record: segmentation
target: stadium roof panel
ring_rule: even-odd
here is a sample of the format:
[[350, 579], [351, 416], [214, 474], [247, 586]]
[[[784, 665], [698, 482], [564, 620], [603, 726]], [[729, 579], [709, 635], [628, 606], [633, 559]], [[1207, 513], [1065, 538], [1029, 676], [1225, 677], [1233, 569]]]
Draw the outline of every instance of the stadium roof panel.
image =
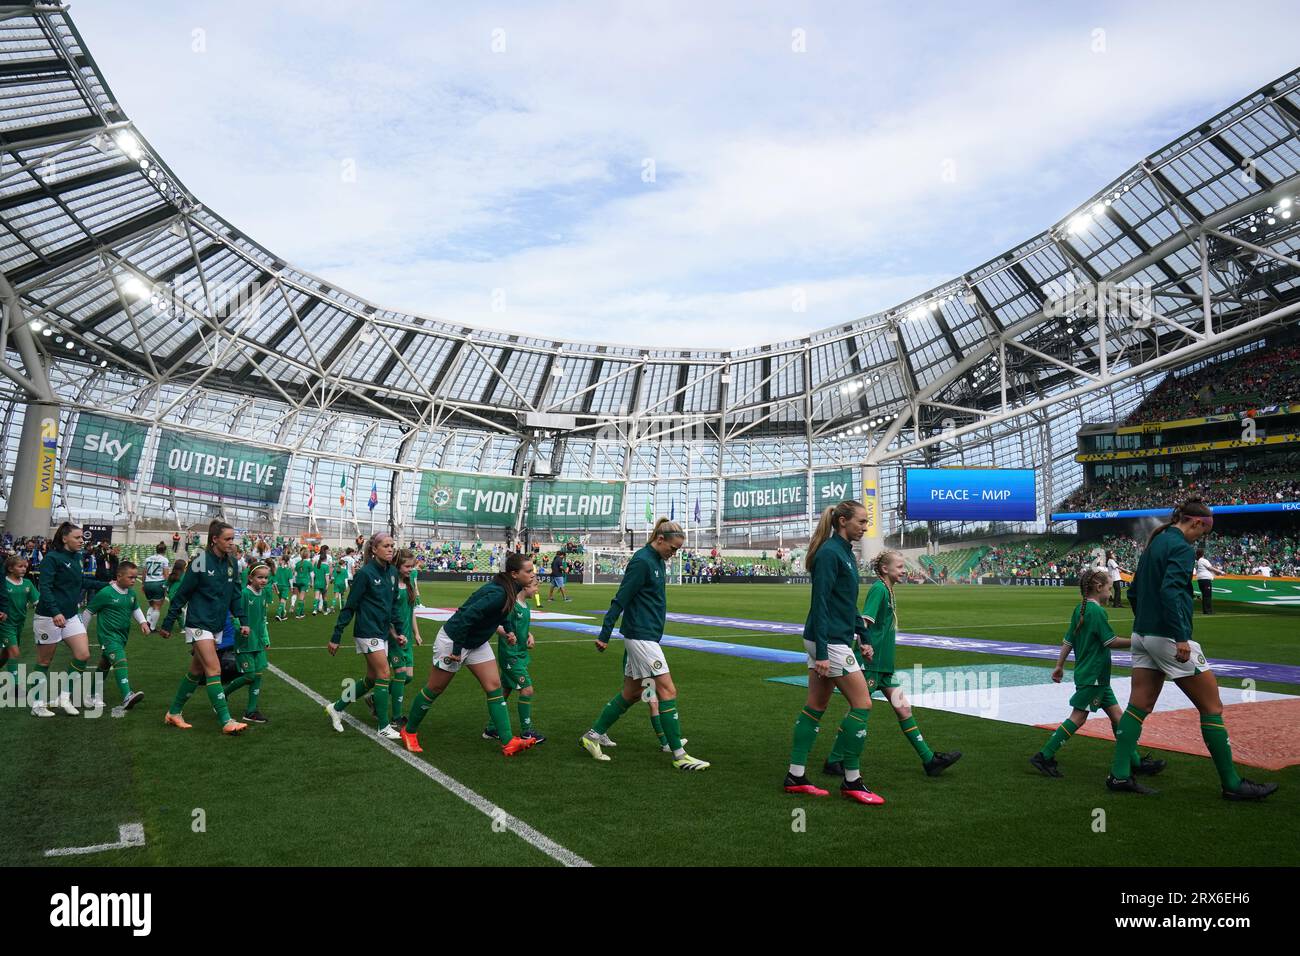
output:
[[[1025, 326], [1025, 345], [1014, 357], [1014, 391], [1057, 387], [1098, 366], [1105, 348], [1118, 364], [1159, 350], [1194, 323], [1202, 270], [1191, 232], [1210, 218], [1223, 228], [1300, 178], [1300, 75], [1294, 71], [1246, 97], [1124, 172], [1064, 220], [997, 258], [891, 309], [786, 341], [732, 350], [693, 351], [553, 340], [384, 309], [285, 262], [193, 198], [122, 111], [64, 7], [10, 5], [0, 27], [0, 266], [28, 312], [74, 340], [101, 347], [116, 368], [153, 379], [157, 386], [198, 382], [239, 395], [261, 388], [305, 409], [310, 401], [380, 415], [385, 399], [452, 421], [515, 427], [517, 411], [533, 407], [583, 416], [692, 416], [745, 426], [747, 433], [812, 436], [868, 416], [904, 408], [922, 393], [964, 405], [999, 401], [999, 378], [972, 364], [998, 354], [998, 336]], [[1053, 298], [1111, 276], [1152, 285], [1168, 323], [1154, 331], [1117, 327], [1103, 346], [1094, 330], [1062, 331], [1044, 315]], [[1284, 274], [1228, 279], [1214, 271], [1210, 291], [1243, 305], [1295, 292], [1296, 277]], [[1265, 242], [1294, 255], [1295, 236], [1279, 231]], [[1059, 345], [1059, 356], [1032, 343]]]

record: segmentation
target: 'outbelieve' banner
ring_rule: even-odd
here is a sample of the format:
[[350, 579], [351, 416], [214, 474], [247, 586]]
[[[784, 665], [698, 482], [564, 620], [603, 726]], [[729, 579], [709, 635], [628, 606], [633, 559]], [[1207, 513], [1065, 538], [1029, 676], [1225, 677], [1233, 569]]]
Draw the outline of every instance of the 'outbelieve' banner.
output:
[[[727, 479], [724, 484], [723, 521], [752, 521], [800, 517], [808, 515], [807, 486], [807, 472], [799, 472], [765, 478]], [[827, 471], [815, 472], [813, 476], [813, 512], [819, 514], [822, 508], [853, 497], [853, 469], [843, 468]]]
[[290, 456], [286, 453], [265, 450], [237, 443], [208, 439], [162, 428], [153, 466], [151, 485], [239, 500], [262, 506], [274, 506], [279, 501]]

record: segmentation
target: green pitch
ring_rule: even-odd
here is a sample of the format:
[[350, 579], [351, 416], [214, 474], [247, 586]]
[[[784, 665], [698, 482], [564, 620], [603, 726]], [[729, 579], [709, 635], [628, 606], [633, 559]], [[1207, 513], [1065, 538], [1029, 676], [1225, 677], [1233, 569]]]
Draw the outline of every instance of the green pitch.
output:
[[[962, 749], [964, 759], [941, 778], [927, 779], [888, 707], [878, 700], [869, 725], [863, 777], [889, 802], [882, 808], [859, 807], [835, 796], [818, 800], [789, 796], [779, 790], [803, 690], [765, 678], [804, 673], [803, 668], [669, 648], [688, 752], [714, 763], [703, 775], [676, 773], [651, 733], [647, 709], [639, 703], [611, 729], [613, 762], [597, 764], [575, 742], [621, 684], [620, 646], [600, 655], [585, 635], [538, 626], [532, 671], [537, 690], [533, 720], [548, 742], [509, 761], [479, 736], [487, 717], [483, 693], [469, 672], [459, 674], [421, 727], [422, 760], [571, 852], [596, 865], [1100, 865], [1297, 865], [1300, 845], [1276, 836], [1300, 828], [1300, 769], [1246, 772], [1255, 779], [1280, 781], [1281, 792], [1261, 805], [1222, 801], [1208, 759], [1169, 752], [1158, 798], [1137, 799], [1104, 791], [1111, 744], [1078, 736], [1059, 755], [1065, 779], [1042, 778], [1026, 764], [1047, 731], [918, 708], [919, 725], [934, 749]], [[25, 709], [0, 709], [0, 762], [10, 786], [0, 825], [0, 861], [7, 864], [150, 865], [556, 865], [555, 860], [352, 727], [337, 735], [313, 700], [271, 673], [264, 679], [261, 706], [272, 722], [225, 740], [201, 692], [187, 706], [190, 732], [163, 727], [162, 717], [188, 660], [185, 644], [134, 634], [129, 645], [132, 683], [147, 699], [124, 719], [32, 718]], [[1071, 590], [954, 586], [899, 588], [900, 630], [1058, 645], [1075, 598]], [[1213, 619], [1196, 618], [1196, 636], [1210, 656], [1300, 664], [1300, 613], [1223, 606]], [[363, 670], [349, 643], [332, 660], [323, 648], [335, 618], [272, 623], [271, 663], [326, 698]], [[670, 611], [802, 622], [808, 604], [804, 586], [720, 586], [671, 587]], [[899, 647], [898, 667], [1002, 663], [1050, 668], [1051, 662]], [[120, 824], [143, 822], [147, 846], [48, 861], [43, 850], [113, 842]], [[670, 633], [797, 650], [795, 636], [670, 624]], [[575, 585], [573, 603], [543, 607], [594, 615], [603, 611], [613, 587]], [[819, 771], [845, 704], [835, 699], [812, 757], [810, 777], [827, 785]], [[453, 607], [474, 586], [425, 584], [425, 603]], [[421, 622], [427, 645], [417, 652], [417, 683], [422, 685], [437, 624]], [[1128, 610], [1110, 611], [1115, 630], [1127, 634]], [[1300, 695], [1300, 686], [1269, 684], [1259, 689]], [[245, 692], [235, 692], [231, 712], [242, 713]], [[35, 659], [30, 635], [22, 641], [26, 661]], [[351, 713], [374, 726], [362, 704]], [[109, 706], [118, 702], [115, 686], [106, 687]]]

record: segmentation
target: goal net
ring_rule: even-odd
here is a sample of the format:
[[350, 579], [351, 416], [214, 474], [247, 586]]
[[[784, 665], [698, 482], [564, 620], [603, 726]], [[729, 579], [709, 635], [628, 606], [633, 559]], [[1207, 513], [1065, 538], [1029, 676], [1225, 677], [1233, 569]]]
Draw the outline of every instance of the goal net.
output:
[[[596, 548], [585, 551], [584, 556], [583, 584], [605, 583], [620, 583], [627, 565], [636, 551], [624, 549], [607, 549]], [[682, 584], [682, 556], [679, 551], [667, 564], [667, 584]]]

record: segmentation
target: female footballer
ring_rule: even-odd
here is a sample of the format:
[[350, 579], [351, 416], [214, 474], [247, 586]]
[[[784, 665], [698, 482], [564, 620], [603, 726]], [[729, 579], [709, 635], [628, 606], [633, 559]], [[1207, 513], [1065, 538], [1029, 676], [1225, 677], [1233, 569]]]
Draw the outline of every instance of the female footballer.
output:
[[[885, 549], [874, 559], [872, 567], [877, 579], [869, 590], [862, 613], [868, 624], [867, 652], [859, 657], [858, 663], [863, 670], [869, 692], [880, 691], [892, 707], [899, 721], [900, 728], [920, 758], [927, 776], [937, 776], [962, 757], [961, 751], [933, 752], [922, 736], [911, 710], [910, 704], [895, 674], [896, 625], [897, 621], [894, 589], [907, 573], [902, 553]], [[823, 771], [833, 775], [842, 775], [844, 771], [839, 751], [833, 750]]]
[[[223, 735], [236, 735], [248, 726], [231, 718], [221, 681], [221, 669], [217, 646], [224, 634], [228, 615], [240, 620], [245, 615], [239, 572], [235, 559], [235, 536], [233, 526], [215, 519], [209, 524], [206, 549], [190, 561], [173, 595], [159, 631], [161, 637], [170, 638], [171, 630], [184, 608], [185, 612], [184, 633], [192, 654], [191, 663], [164, 718], [164, 724], [186, 730], [192, 727], [182, 716], [184, 705], [200, 685], [204, 686], [210, 703], [220, 722]], [[246, 636], [250, 628], [241, 625], [236, 633]]]
[[401, 730], [401, 737], [409, 752], [422, 752], [418, 739], [418, 728], [434, 702], [445, 689], [462, 666], [467, 666], [478, 680], [486, 694], [489, 711], [501, 741], [505, 741], [502, 752], [507, 758], [534, 745], [535, 739], [514, 736], [490, 640], [500, 626], [508, 620], [519, 593], [536, 580], [532, 560], [519, 553], [511, 553], [490, 582], [473, 592], [445, 624], [435, 642], [432, 668], [426, 685], [413, 700], [406, 726]]
[[303, 620], [305, 616], [305, 605], [307, 593], [311, 586], [312, 574], [312, 564], [308, 548], [301, 548], [299, 559], [294, 564], [294, 570], [292, 584], [292, 593], [295, 619]]
[[392, 740], [400, 739], [399, 733], [391, 725], [389, 643], [406, 644], [397, 605], [397, 570], [393, 563], [396, 546], [391, 534], [380, 532], [373, 535], [366, 544], [363, 556], [364, 562], [350, 588], [347, 601], [336, 622], [328, 648], [331, 656], [336, 656], [344, 629], [355, 617], [354, 638], [357, 653], [365, 656], [366, 676], [362, 682], [354, 682], [352, 688], [325, 709], [334, 730], [340, 733], [344, 730], [341, 713], [349, 704], [368, 691], [373, 694], [380, 737]]
[[[517, 701], [521, 737], [534, 739], [535, 745], [544, 743], [546, 738], [533, 729], [531, 710], [535, 694], [534, 685], [529, 672], [530, 652], [536, 644], [529, 631], [531, 620], [530, 600], [539, 594], [540, 586], [536, 576], [532, 583], [521, 589], [507, 621], [497, 628], [498, 669], [503, 695], [507, 699], [514, 690], [520, 692]], [[489, 722], [482, 734], [483, 739], [500, 740], [499, 735], [489, 714]]]
[[275, 616], [277, 621], [284, 621], [288, 619], [288, 611], [292, 598], [292, 574], [291, 559], [286, 551], [280, 557], [274, 568], [274, 589], [278, 603]]
[[155, 553], [145, 557], [143, 564], [143, 591], [149, 607], [146, 619], [151, 629], [156, 628], [162, 613], [162, 604], [166, 596], [166, 579], [171, 562], [166, 556], [167, 548], [165, 541], [156, 544]]
[[677, 523], [667, 518], [659, 518], [643, 547], [635, 553], [625, 569], [622, 582], [604, 618], [596, 646], [602, 653], [607, 647], [615, 625], [622, 616], [621, 630], [625, 647], [623, 688], [605, 706], [594, 724], [578, 741], [596, 760], [605, 761], [612, 759], [602, 751], [603, 738], [611, 725], [617, 720], [652, 687], [659, 704], [660, 723], [673, 755], [672, 767], [685, 771], [701, 771], [710, 768], [710, 763], [686, 754], [681, 737], [676, 690], [660, 643], [666, 619], [666, 564], [684, 543], [685, 533]]
[[1216, 680], [1198, 643], [1192, 640], [1193, 601], [1190, 583], [1195, 564], [1193, 543], [1211, 530], [1213, 523], [1212, 510], [1198, 497], [1191, 497], [1173, 510], [1171, 520], [1154, 530], [1140, 559], [1130, 587], [1136, 606], [1132, 637], [1132, 684], [1130, 700], [1117, 729], [1115, 753], [1106, 787], [1113, 791], [1147, 794], [1156, 792], [1138, 783], [1131, 770], [1143, 722], [1154, 707], [1167, 677], [1173, 680], [1199, 710], [1202, 735], [1219, 775], [1225, 800], [1260, 800], [1277, 790], [1276, 783], [1259, 784], [1239, 776], [1234, 768]]
[[[78, 602], [83, 590], [97, 591], [100, 583], [84, 576], [82, 558], [84, 534], [80, 527], [65, 521], [57, 529], [40, 567], [39, 586], [40, 597], [33, 616], [33, 627], [36, 643], [38, 681], [33, 694], [32, 714], [41, 717], [54, 716], [45, 702], [49, 699], [49, 668], [59, 643], [65, 643], [73, 657], [67, 673], [73, 687], [79, 683], [89, 657], [89, 644], [84, 619], [78, 615]], [[64, 688], [53, 703], [55, 707], [70, 715], [77, 715], [68, 690]]]
[[312, 615], [328, 613], [327, 596], [331, 563], [329, 559], [329, 547], [322, 544], [311, 568], [313, 592], [312, 599]]
[[804, 627], [804, 643], [809, 671], [808, 698], [795, 723], [790, 763], [783, 787], [787, 793], [827, 796], [829, 792], [812, 784], [806, 777], [806, 764], [834, 688], [838, 688], [851, 707], [842, 721], [832, 752], [842, 758], [844, 777], [839, 790], [844, 797], [865, 805], [881, 805], [885, 800], [867, 788], [861, 777], [860, 764], [872, 699], [854, 647], [867, 641], [867, 628], [857, 609], [860, 571], [851, 545], [864, 535], [869, 518], [863, 505], [848, 499], [824, 510], [808, 546], [804, 563], [812, 579], [811, 605]]
[[[392, 673], [390, 688], [391, 712], [391, 723], [400, 729], [405, 724], [404, 709], [405, 685], [412, 683], [414, 667], [414, 647], [423, 645], [413, 610], [420, 604], [415, 576], [416, 556], [409, 548], [397, 552], [394, 562], [397, 569], [397, 614], [402, 623], [400, 633], [406, 640], [404, 644], [389, 646], [388, 660]], [[346, 575], [346, 568], [340, 561], [339, 566]]]

